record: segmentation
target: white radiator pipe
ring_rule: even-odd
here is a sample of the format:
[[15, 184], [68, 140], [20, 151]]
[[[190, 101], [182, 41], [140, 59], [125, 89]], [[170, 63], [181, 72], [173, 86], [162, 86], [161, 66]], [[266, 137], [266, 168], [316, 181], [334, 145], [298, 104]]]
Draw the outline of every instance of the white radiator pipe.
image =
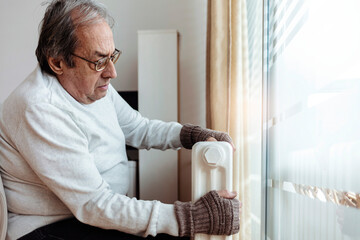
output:
[[[233, 150], [230, 144], [226, 142], [197, 142], [192, 149], [192, 201], [195, 202], [203, 195], [212, 190], [221, 190], [226, 189], [232, 192], [233, 188], [232, 180]], [[195, 234], [195, 240], [231, 240], [232, 236], [212, 236], [204, 234]]]

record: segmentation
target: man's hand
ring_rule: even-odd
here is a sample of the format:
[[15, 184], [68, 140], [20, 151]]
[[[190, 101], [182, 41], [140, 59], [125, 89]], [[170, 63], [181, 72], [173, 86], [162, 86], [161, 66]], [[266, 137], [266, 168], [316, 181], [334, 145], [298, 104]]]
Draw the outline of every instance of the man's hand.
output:
[[235, 151], [235, 147], [231, 138], [228, 133], [224, 132], [217, 131], [190, 124], [185, 124], [182, 128], [180, 134], [180, 139], [181, 143], [184, 148], [191, 149], [194, 144], [201, 141], [224, 141], [230, 143], [232, 146], [234, 151]]
[[[217, 192], [221, 198], [222, 197], [228, 199], [233, 199], [237, 196], [237, 192], [231, 192], [227, 190], [221, 190], [217, 191]], [[239, 220], [241, 216], [242, 202], [239, 202]]]
[[[214, 137], [210, 137], [205, 141], [217, 141]], [[230, 142], [228, 143], [230, 143], [232, 147], [234, 152], [235, 152], [236, 149], [232, 141]]]
[[221, 198], [222, 197], [228, 199], [232, 199], [236, 197], [237, 195], [237, 193], [235, 192], [231, 192], [227, 190], [221, 190], [217, 191], [217, 192]]
[[212, 235], [231, 235], [239, 232], [240, 226], [240, 212], [241, 204], [238, 199], [234, 198], [238, 195], [234, 192], [230, 192], [226, 190], [219, 191], [210, 191], [194, 203], [188, 202], [175, 202], [175, 211], [179, 225], [179, 236], [193, 236], [197, 233], [204, 233]]

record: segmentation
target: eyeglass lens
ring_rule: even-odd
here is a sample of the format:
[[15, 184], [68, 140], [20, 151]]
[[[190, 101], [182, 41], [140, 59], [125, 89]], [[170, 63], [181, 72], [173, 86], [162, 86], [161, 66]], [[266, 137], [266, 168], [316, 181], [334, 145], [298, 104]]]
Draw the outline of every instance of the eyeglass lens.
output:
[[110, 60], [115, 64], [119, 58], [121, 53], [121, 51], [116, 51], [118, 52], [115, 52], [113, 56], [110, 57], [106, 57], [99, 60], [96, 65], [96, 70], [99, 71], [103, 70], [106, 67]]

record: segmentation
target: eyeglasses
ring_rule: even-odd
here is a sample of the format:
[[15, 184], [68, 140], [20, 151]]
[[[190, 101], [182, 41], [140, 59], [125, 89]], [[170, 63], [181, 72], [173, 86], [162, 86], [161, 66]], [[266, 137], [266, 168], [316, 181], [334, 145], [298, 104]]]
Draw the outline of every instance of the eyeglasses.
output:
[[97, 71], [101, 71], [105, 69], [108, 64], [110, 60], [115, 64], [119, 58], [122, 52], [120, 50], [116, 49], [115, 49], [114, 53], [110, 56], [104, 57], [100, 59], [97, 61], [91, 61], [75, 54], [71, 53], [72, 55], [88, 62], [95, 64], [95, 70]]

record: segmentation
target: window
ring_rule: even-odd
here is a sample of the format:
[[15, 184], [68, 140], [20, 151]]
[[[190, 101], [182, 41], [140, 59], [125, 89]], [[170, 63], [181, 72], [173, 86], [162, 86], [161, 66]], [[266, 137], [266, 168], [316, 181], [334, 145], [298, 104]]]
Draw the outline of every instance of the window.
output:
[[264, 77], [264, 112], [263, 125], [265, 130], [263, 135], [264, 153], [267, 171], [267, 183], [265, 231], [266, 239], [277, 240], [321, 240], [344, 239], [360, 239], [360, 196], [356, 193], [360, 193], [360, 125], [360, 31], [358, 25], [360, 21], [360, 1], [354, 0], [335, 1], [311, 0], [265, 0], [264, 29], [265, 72]]

